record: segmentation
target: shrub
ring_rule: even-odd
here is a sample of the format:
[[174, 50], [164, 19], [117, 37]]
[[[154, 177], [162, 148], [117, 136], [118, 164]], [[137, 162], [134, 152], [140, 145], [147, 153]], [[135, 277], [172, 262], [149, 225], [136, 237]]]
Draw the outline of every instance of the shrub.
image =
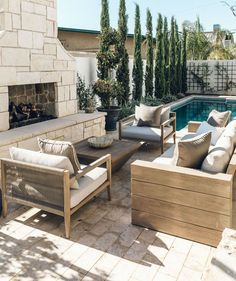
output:
[[76, 85], [77, 89], [78, 109], [80, 110], [84, 110], [89, 106], [88, 102], [89, 104], [91, 101], [95, 104], [94, 94], [92, 92], [91, 87], [86, 87], [85, 81], [77, 74], [77, 81]]

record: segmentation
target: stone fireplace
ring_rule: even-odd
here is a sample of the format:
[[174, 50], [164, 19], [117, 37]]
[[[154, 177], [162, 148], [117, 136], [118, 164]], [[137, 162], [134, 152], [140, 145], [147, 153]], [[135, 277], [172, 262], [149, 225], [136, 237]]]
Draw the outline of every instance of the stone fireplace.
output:
[[[74, 58], [64, 49], [57, 37], [57, 0], [1, 0], [0, 3], [0, 131], [5, 131], [9, 129], [12, 124], [12, 115], [8, 112], [12, 110], [13, 103], [17, 106], [25, 104], [23, 114], [31, 110], [32, 117], [37, 109], [35, 116], [40, 114], [55, 117], [63, 117], [77, 113], [76, 82], [76, 66]], [[21, 107], [18, 111], [22, 111]]]

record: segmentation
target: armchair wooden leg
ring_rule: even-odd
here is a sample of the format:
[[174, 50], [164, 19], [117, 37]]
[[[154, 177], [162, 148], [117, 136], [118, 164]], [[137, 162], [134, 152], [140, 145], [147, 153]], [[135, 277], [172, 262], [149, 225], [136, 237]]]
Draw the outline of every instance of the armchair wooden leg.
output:
[[70, 213], [65, 213], [64, 216], [65, 232], [65, 235], [67, 239], [70, 239], [71, 229], [71, 217]]
[[161, 154], [165, 153], [164, 152], [164, 141], [162, 141], [161, 144]]
[[5, 218], [7, 216], [8, 210], [8, 204], [6, 199], [4, 195], [2, 193], [2, 216]]
[[173, 138], [174, 144], [176, 144], [176, 133], [174, 133]]
[[111, 201], [111, 187], [110, 186], [108, 187], [107, 188], [108, 201]]

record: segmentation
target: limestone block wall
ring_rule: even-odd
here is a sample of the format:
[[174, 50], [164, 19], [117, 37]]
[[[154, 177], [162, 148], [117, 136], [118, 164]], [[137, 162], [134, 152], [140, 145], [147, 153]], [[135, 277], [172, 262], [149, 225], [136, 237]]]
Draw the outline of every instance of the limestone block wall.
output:
[[55, 83], [56, 91], [56, 101], [55, 105], [57, 118], [77, 113], [76, 80], [76, 64], [74, 58], [63, 47], [57, 37], [57, 0], [1, 0], [0, 3], [0, 131], [6, 131], [9, 127], [8, 100], [8, 86], [43, 83]]

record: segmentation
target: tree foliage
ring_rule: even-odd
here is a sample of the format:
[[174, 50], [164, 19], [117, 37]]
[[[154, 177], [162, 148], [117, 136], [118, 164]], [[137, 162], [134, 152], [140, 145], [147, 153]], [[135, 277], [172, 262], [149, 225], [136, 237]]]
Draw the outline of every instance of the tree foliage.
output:
[[142, 37], [141, 33], [140, 14], [140, 10], [139, 5], [136, 4], [135, 9], [135, 20], [134, 41], [134, 55], [133, 70], [132, 74], [133, 80], [133, 99], [136, 100], [140, 101], [140, 100], [142, 96], [143, 74], [143, 65], [141, 51]]
[[187, 52], [186, 47], [187, 33], [185, 28], [183, 28], [182, 43], [182, 51], [181, 55], [182, 65], [182, 73], [181, 88], [181, 92], [185, 94], [187, 91]]
[[129, 56], [125, 46], [128, 30], [127, 26], [127, 22], [128, 18], [126, 14], [126, 5], [125, 0], [120, 0], [119, 14], [118, 27], [119, 40], [118, 45], [118, 51], [120, 55], [120, 61], [118, 65], [116, 73], [116, 77], [117, 81], [121, 84], [123, 90], [120, 96], [118, 101], [119, 105], [123, 105], [127, 103], [129, 100], [129, 95], [130, 89], [129, 82]]
[[146, 27], [147, 30], [146, 35], [146, 63], [145, 82], [145, 92], [146, 96], [153, 96], [153, 80], [154, 76], [153, 69], [153, 35], [152, 16], [150, 11], [148, 8], [147, 12]]
[[164, 19], [163, 37], [163, 41], [164, 47], [163, 49], [164, 53], [164, 68], [165, 84], [165, 88], [164, 95], [168, 95], [169, 91], [169, 38], [168, 25], [168, 21], [166, 16]]
[[181, 39], [178, 28], [177, 22], [175, 20], [175, 36], [176, 48], [175, 52], [176, 60], [176, 93], [180, 93], [181, 92], [182, 76], [182, 72], [181, 55], [181, 50], [182, 44]]
[[156, 38], [156, 45], [155, 64], [155, 95], [157, 98], [161, 98], [164, 94], [165, 90], [165, 85], [164, 58], [164, 50], [163, 31], [163, 19], [161, 14], [159, 14], [158, 17], [157, 25]]
[[171, 24], [170, 41], [169, 60], [169, 93], [172, 95], [176, 95], [177, 91], [176, 86], [176, 49], [175, 30], [175, 20], [173, 16], [171, 19]]

